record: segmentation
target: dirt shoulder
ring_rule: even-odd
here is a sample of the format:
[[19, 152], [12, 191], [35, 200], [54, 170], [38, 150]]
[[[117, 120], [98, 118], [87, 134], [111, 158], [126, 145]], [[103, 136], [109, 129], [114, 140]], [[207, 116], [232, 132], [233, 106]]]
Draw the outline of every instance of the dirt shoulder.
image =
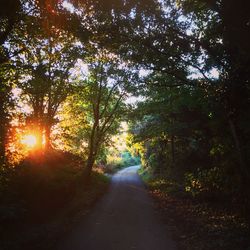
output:
[[224, 202], [207, 202], [196, 200], [181, 193], [168, 192], [162, 185], [156, 185], [152, 182], [147, 185], [149, 191], [161, 212], [164, 220], [169, 225], [179, 250], [242, 250], [249, 250], [250, 248], [249, 226], [247, 225], [246, 220], [237, 213], [237, 209], [233, 208], [231, 205]]

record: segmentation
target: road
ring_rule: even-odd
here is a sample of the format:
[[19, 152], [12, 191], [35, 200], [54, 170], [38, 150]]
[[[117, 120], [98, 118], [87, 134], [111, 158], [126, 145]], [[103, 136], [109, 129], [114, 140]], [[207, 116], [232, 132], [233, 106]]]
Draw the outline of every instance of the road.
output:
[[139, 166], [133, 166], [122, 170], [113, 176], [110, 190], [96, 206], [86, 219], [66, 237], [57, 248], [59, 250], [128, 250], [174, 250], [175, 246], [169, 235], [167, 227], [161, 220], [158, 213], [154, 208], [154, 203], [148, 195], [146, 190], [137, 173]]

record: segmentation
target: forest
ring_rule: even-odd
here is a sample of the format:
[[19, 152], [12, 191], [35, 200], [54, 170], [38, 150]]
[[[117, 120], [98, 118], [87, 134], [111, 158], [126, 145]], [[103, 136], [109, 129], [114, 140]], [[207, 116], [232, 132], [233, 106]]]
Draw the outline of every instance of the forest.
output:
[[[149, 192], [162, 211], [174, 218], [175, 236], [179, 249], [231, 249], [248, 250], [250, 246], [249, 232], [250, 218], [250, 23], [250, 2], [243, 0], [99, 0], [1, 0], [0, 17], [0, 219], [0, 249], [40, 249], [38, 245], [28, 248], [27, 241], [39, 242], [42, 234], [35, 226], [48, 223], [64, 211], [73, 215], [83, 207], [90, 210], [97, 200], [109, 189], [110, 175], [125, 167], [141, 165], [139, 173]], [[200, 218], [199, 225], [192, 221], [196, 217]]]

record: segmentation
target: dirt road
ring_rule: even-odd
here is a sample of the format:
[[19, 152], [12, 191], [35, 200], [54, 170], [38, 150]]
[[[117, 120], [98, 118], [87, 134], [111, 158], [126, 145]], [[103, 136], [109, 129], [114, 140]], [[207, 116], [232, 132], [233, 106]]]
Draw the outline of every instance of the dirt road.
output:
[[167, 227], [162, 222], [159, 217], [159, 214], [155, 211], [153, 202], [148, 195], [146, 190], [137, 174], [138, 166], [134, 166], [122, 170], [113, 176], [110, 190], [96, 206], [94, 210], [89, 214], [88, 218], [70, 233], [58, 246], [57, 250], [128, 250], [132, 249], [139, 250], [174, 250], [175, 248], [173, 241], [170, 238]]

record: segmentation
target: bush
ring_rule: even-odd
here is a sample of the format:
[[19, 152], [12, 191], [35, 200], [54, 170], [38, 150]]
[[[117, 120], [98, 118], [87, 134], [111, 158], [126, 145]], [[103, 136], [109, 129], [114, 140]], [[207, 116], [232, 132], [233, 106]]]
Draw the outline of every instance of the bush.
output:
[[82, 166], [81, 159], [71, 154], [52, 150], [54, 151], [31, 155], [23, 160], [19, 165], [15, 166], [7, 175], [2, 173], [0, 176], [0, 193], [1, 197], [0, 212], [0, 219], [5, 221], [16, 217], [20, 219], [25, 217], [28, 213], [35, 218], [40, 216], [47, 217], [52, 216], [69, 201], [71, 200], [81, 182], [82, 170]]
[[190, 193], [193, 197], [201, 195], [213, 195], [221, 193], [223, 189], [224, 183], [223, 179], [223, 175], [220, 169], [216, 167], [209, 169], [203, 169], [203, 170], [198, 168], [196, 173], [189, 173], [185, 174], [185, 188], [186, 192]]

